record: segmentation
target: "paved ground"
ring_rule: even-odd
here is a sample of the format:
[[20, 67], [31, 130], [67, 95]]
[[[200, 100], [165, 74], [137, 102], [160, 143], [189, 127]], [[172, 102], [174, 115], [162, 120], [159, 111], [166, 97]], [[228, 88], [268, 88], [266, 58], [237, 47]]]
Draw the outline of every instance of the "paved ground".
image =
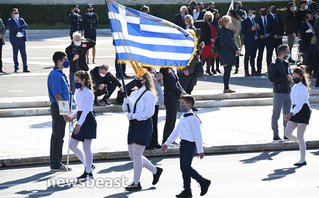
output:
[[[210, 108], [202, 109], [197, 113], [202, 121], [202, 132], [205, 147], [229, 145], [263, 144], [272, 142], [272, 132], [270, 123], [272, 110], [272, 106], [238, 107]], [[13, 117], [1, 118], [0, 131], [0, 159], [8, 159], [24, 157], [49, 156], [49, 149], [51, 133], [51, 116], [31, 116], [29, 117]], [[127, 151], [127, 136], [128, 122], [125, 113], [105, 113], [97, 115], [97, 139], [93, 141], [92, 148], [93, 152], [104, 152]], [[313, 111], [311, 121], [304, 138], [308, 141], [313, 140], [319, 140], [318, 127], [319, 129], [319, 123], [315, 120], [319, 120], [319, 105], [312, 105]], [[159, 141], [161, 143], [165, 119], [165, 111], [161, 110], [159, 114]], [[66, 132], [63, 154], [67, 154], [67, 143], [68, 137]], [[279, 120], [281, 136], [283, 135], [283, 128]]]
[[[12, 47], [8, 40], [6, 44], [3, 48], [3, 70], [9, 73], [4, 75], [0, 74], [0, 98], [5, 98], [9, 100], [10, 97], [41, 96], [47, 96], [46, 79], [53, 65], [52, 56], [55, 51], [64, 51], [66, 47], [70, 44], [70, 39], [67, 33], [61, 33], [49, 34], [40, 32], [29, 34], [29, 40], [27, 43], [27, 49], [29, 69], [32, 73], [21, 73], [22, 67], [17, 74], [13, 73], [14, 69], [12, 57]], [[97, 47], [96, 64], [90, 64], [89, 66], [91, 69], [98, 65], [105, 64], [110, 64], [111, 72], [115, 73], [114, 63], [115, 53], [112, 43], [112, 38], [110, 34], [105, 33], [97, 36]], [[260, 77], [253, 77], [247, 78], [243, 77], [243, 57], [240, 57], [240, 74], [232, 76], [231, 81], [231, 89], [264, 88], [271, 88], [272, 85], [269, 83], [266, 76]], [[222, 78], [221, 74], [214, 76], [206, 76], [199, 79], [198, 84], [195, 88], [195, 90], [223, 90]], [[134, 72], [129, 64], [127, 67], [127, 74], [133, 76]], [[263, 72], [266, 72], [266, 64], [264, 59], [263, 64]], [[296, 48], [295, 46], [293, 58], [296, 56]], [[22, 63], [20, 59], [20, 64]]]
[[[250, 153], [207, 156], [201, 160], [194, 158], [193, 167], [196, 169], [205, 177], [212, 180], [212, 185], [205, 197], [232, 198], [245, 198], [250, 197], [267, 198], [271, 197], [278, 198], [295, 198], [300, 197], [313, 198], [317, 198], [319, 193], [318, 176], [319, 172], [318, 168], [319, 164], [319, 150], [307, 150], [307, 159], [308, 165], [300, 168], [292, 166], [299, 158], [299, 151], [282, 151]], [[72, 164], [73, 171], [66, 173], [55, 173], [49, 172], [47, 166], [32, 166], [15, 168], [1, 169], [0, 174], [0, 197], [86, 197], [124, 198], [127, 197], [133, 198], [150, 197], [158, 198], [163, 197], [173, 197], [182, 190], [182, 181], [178, 158], [151, 158], [151, 161], [164, 169], [161, 180], [155, 187], [151, 185], [152, 177], [150, 173], [144, 168], [141, 179], [142, 191], [133, 193], [124, 191], [123, 186], [127, 185], [133, 179], [132, 162], [126, 160], [116, 161], [104, 161], [94, 162], [97, 168], [94, 173], [95, 181], [78, 184], [75, 183], [75, 178], [81, 174], [83, 170], [83, 165], [79, 164]], [[192, 180], [193, 197], [199, 197], [200, 190], [196, 181]]]

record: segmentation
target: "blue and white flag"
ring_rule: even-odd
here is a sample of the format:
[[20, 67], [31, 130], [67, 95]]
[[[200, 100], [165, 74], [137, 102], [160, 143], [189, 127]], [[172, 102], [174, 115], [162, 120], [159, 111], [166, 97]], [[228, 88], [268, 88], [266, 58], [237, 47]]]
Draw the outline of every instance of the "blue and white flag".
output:
[[196, 51], [196, 37], [192, 34], [189, 33], [182, 28], [166, 20], [141, 12], [135, 10], [116, 3], [110, 0], [106, 0], [108, 10], [108, 14], [115, 47], [118, 58], [121, 63], [131, 62], [145, 66], [158, 67], [181, 67], [189, 65]]

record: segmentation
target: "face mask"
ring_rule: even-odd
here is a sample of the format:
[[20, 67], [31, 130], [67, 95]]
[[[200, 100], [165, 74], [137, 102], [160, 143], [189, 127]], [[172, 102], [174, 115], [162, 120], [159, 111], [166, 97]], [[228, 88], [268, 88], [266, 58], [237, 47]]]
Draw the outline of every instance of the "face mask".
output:
[[15, 19], [18, 19], [19, 18], [19, 14], [15, 14]]
[[305, 9], [308, 9], [310, 7], [307, 5], [305, 5]]
[[271, 12], [274, 13], [276, 13], [277, 10], [276, 7], [274, 7]]
[[75, 82], [74, 85], [76, 89], [78, 89], [82, 87], [82, 84], [78, 82]]
[[142, 80], [137, 80], [136, 82], [136, 86], [140, 89], [143, 85]]
[[253, 19], [257, 16], [254, 14], [250, 17]]
[[75, 44], [76, 46], [80, 46], [81, 45], [81, 41], [76, 41]]
[[297, 84], [301, 82], [301, 79], [299, 78], [294, 78], [293, 80], [295, 84]]
[[89, 10], [90, 13], [94, 12], [92, 11], [94, 10]]
[[289, 53], [287, 57], [286, 58], [286, 59], [290, 59], [291, 58], [291, 54]]
[[295, 5], [293, 10], [296, 11], [297, 9], [297, 7]]
[[180, 105], [180, 110], [185, 113], [189, 110], [188, 109], [187, 110], [186, 105]]
[[261, 11], [261, 15], [264, 16], [266, 16], [266, 10], [262, 10], [264, 11]]
[[101, 73], [98, 74], [102, 77], [102, 78], [106, 76], [105, 74]]
[[212, 18], [208, 18], [207, 20], [210, 24], [212, 22]]
[[75, 13], [79, 13], [80, 11], [76, 9], [77, 10], [74, 10]]
[[242, 9], [242, 6], [237, 6], [237, 9], [240, 10]]
[[63, 68], [69, 68], [70, 64], [70, 62], [69, 61], [65, 61], [65, 63], [64, 61], [62, 65], [65, 67]]

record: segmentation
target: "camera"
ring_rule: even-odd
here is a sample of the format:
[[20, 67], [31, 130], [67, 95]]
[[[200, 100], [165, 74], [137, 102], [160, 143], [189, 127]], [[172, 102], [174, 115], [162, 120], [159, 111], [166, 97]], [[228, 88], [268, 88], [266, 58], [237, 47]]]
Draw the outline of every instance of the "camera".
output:
[[83, 52], [83, 48], [79, 46], [77, 47], [72, 48], [72, 53], [75, 54], [82, 54]]

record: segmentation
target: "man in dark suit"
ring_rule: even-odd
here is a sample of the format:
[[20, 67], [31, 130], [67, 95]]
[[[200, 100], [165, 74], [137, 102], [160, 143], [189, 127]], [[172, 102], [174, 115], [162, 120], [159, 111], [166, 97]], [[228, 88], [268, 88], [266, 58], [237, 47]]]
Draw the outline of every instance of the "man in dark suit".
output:
[[82, 35], [83, 31], [83, 27], [82, 16], [78, 13], [80, 13], [79, 5], [75, 4], [77, 5], [73, 5], [72, 13], [69, 16], [70, 32], [70, 36], [72, 40], [73, 38], [73, 33], [76, 32], [80, 32]]
[[[282, 43], [282, 39], [284, 31], [284, 26], [281, 18], [280, 15], [276, 15], [277, 11], [275, 4], [271, 3], [273, 4], [270, 4], [269, 9], [270, 13], [267, 15], [268, 27], [272, 45], [272, 49], [269, 52], [268, 56], [272, 57], [273, 53], [273, 50], [278, 48]], [[276, 52], [277, 57], [278, 55], [277, 50], [275, 50]]]
[[182, 6], [180, 9], [180, 13], [175, 16], [174, 23], [184, 29], [186, 29], [185, 18], [185, 17], [188, 13], [187, 12], [187, 8], [186, 6]]
[[261, 75], [262, 67], [263, 53], [266, 46], [267, 54], [266, 59], [267, 64], [267, 68], [268, 68], [270, 63], [271, 63], [271, 58], [272, 58], [270, 53], [267, 52], [270, 52], [271, 50], [271, 41], [269, 37], [270, 36], [268, 27], [268, 23], [266, 13], [266, 7], [264, 6], [263, 5], [260, 9], [260, 15], [261, 15], [256, 21], [258, 29], [258, 38], [257, 42], [258, 48], [257, 67], [257, 75], [259, 76]]
[[178, 78], [176, 74], [172, 69], [168, 68], [164, 68], [159, 71], [163, 74], [164, 88], [164, 103], [166, 110], [166, 119], [164, 128], [163, 137], [162, 143], [164, 144], [169, 136], [175, 128], [175, 124], [177, 115], [178, 105], [178, 99], [179, 99], [181, 95], [185, 94], [185, 93], [179, 82]]
[[[319, 38], [318, 40], [319, 36], [319, 17], [318, 17], [315, 22], [314, 27], [314, 31], [317, 39], [316, 41], [316, 45], [317, 57], [319, 60]], [[318, 87], [319, 87], [319, 61], [317, 64], [317, 77], [315, 86]], [[319, 16], [319, 10], [318, 8], [317, 13]]]
[[[307, 65], [309, 67], [310, 65], [311, 59], [315, 57], [312, 57], [312, 53], [314, 49], [311, 46], [311, 42], [312, 38], [315, 33], [313, 28], [310, 22], [313, 18], [312, 14], [306, 14], [305, 18], [305, 22], [304, 22], [300, 25], [300, 29], [299, 31], [301, 36], [300, 49], [302, 50], [303, 54], [303, 65]], [[307, 70], [308, 70], [309, 68]]]
[[254, 8], [250, 8], [248, 13], [248, 17], [244, 20], [242, 22], [242, 27], [241, 31], [244, 36], [244, 43], [246, 51], [245, 54], [244, 60], [245, 76], [250, 76], [248, 67], [248, 63], [250, 60], [251, 71], [251, 75], [256, 75], [255, 63], [255, 59], [257, 50], [257, 42], [256, 42], [258, 38], [257, 28], [257, 24], [254, 19], [256, 15], [256, 11]]
[[2, 64], [2, 46], [5, 45], [4, 35], [6, 31], [4, 24], [1, 18], [0, 19], [0, 73], [5, 73], [2, 69], [3, 65]]
[[19, 17], [19, 12], [17, 8], [13, 8], [12, 10], [11, 8], [11, 16], [12, 17], [7, 20], [7, 24], [9, 28], [10, 33], [9, 38], [10, 38], [10, 42], [13, 48], [14, 73], [15, 71], [16, 73], [19, 69], [18, 56], [18, 51], [20, 50], [21, 55], [23, 63], [23, 72], [31, 72], [28, 69], [27, 59], [26, 48], [25, 42], [27, 41], [27, 36], [25, 31], [28, 27], [28, 26], [24, 20], [24, 19]]

